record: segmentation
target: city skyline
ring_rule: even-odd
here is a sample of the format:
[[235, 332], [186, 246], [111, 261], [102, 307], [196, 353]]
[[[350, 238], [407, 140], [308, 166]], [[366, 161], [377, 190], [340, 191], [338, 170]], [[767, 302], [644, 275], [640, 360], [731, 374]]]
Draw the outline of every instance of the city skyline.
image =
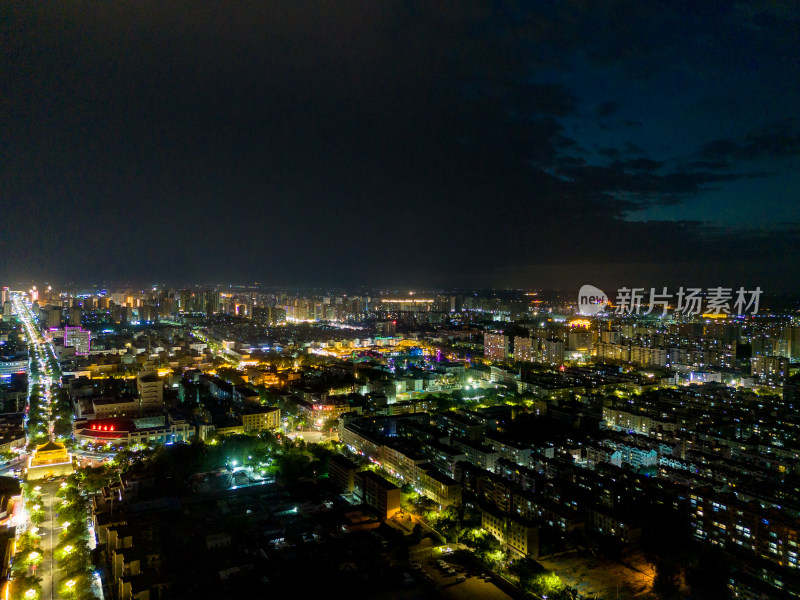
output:
[[795, 112], [800, 96], [798, 8], [770, 3], [639, 4], [631, 5], [466, 3], [458, 11], [443, 6], [390, 3], [371, 5], [336, 4], [205, 6], [188, 11], [175, 4], [4, 6], [6, 51], [0, 59], [6, 84], [0, 119], [3, 151], [0, 190], [4, 201], [3, 280], [233, 280], [318, 285], [517, 287], [570, 290], [589, 282], [603, 289], [625, 286], [760, 286], [769, 293], [797, 292], [800, 268], [792, 250], [798, 243], [800, 128]]
[[618, 290], [619, 296], [587, 284], [575, 295], [512, 290], [446, 292], [291, 290], [260, 287], [114, 288], [79, 293], [54, 284], [21, 290], [0, 285], [1, 487], [6, 518], [0, 525], [5, 593], [13, 600], [50, 600], [57, 597], [114, 598], [175, 591], [175, 598], [231, 597], [245, 593], [312, 596], [352, 588], [366, 598], [400, 595], [571, 600], [798, 599], [800, 455], [797, 401], [800, 384], [800, 322], [796, 301], [780, 310], [757, 289], [671, 291]]

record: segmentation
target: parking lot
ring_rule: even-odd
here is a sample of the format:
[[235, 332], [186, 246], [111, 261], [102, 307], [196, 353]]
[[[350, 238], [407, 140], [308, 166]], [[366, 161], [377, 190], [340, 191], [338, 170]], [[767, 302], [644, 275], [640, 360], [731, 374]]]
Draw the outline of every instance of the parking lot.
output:
[[422, 573], [426, 581], [436, 586], [444, 597], [462, 600], [476, 600], [480, 599], [503, 600], [511, 600], [510, 596], [498, 588], [492, 581], [482, 578], [480, 573], [472, 572], [452, 560], [448, 554], [441, 554], [437, 551], [429, 547], [423, 547], [410, 551], [410, 559], [413, 573]]

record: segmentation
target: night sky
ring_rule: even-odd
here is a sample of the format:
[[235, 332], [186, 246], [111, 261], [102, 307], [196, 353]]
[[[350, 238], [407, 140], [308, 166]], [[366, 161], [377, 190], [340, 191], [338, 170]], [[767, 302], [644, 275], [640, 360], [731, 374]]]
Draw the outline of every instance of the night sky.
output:
[[248, 282], [305, 285], [491, 286], [576, 290], [585, 282], [613, 289], [621, 285], [761, 286], [767, 292], [800, 292], [800, 5], [793, 2], [636, 2], [302, 2], [198, 3], [158, 2], [2, 3], [0, 10], [0, 282], [39, 278], [55, 281]]

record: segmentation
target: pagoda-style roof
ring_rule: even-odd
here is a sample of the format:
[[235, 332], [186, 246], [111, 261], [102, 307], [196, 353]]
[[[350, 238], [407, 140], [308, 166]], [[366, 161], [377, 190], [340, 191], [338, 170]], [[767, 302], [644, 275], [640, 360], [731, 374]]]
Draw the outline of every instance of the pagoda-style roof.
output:
[[65, 445], [56, 442], [51, 440], [37, 447], [35, 452], [46, 451], [62, 451], [66, 449]]

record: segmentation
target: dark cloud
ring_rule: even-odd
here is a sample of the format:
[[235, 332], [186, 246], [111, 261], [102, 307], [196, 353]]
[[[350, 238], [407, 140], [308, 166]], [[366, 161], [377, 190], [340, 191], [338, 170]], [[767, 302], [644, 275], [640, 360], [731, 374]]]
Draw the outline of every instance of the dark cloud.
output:
[[598, 148], [597, 153], [601, 155], [609, 158], [618, 159], [620, 158], [622, 153], [619, 148]]
[[623, 169], [635, 172], [647, 171], [652, 172], [659, 170], [663, 167], [664, 163], [663, 161], [658, 161], [646, 158], [635, 158], [637, 159], [632, 159], [619, 163], [619, 167]]
[[721, 183], [738, 179], [745, 176], [738, 174], [722, 174], [714, 172], [694, 171], [657, 172], [662, 169], [662, 163], [648, 159], [638, 159], [627, 161], [616, 161], [603, 166], [580, 164], [561, 164], [556, 173], [572, 185], [576, 194], [588, 200], [602, 196], [602, 206], [609, 214], [621, 216], [629, 211], [637, 210], [654, 205], [672, 205]]
[[607, 117], [614, 115], [618, 111], [620, 106], [618, 102], [610, 101], [599, 103], [595, 111], [595, 116], [599, 118]]
[[576, 102], [572, 93], [562, 85], [547, 83], [535, 83], [527, 82], [519, 84], [510, 81], [509, 98], [505, 100], [513, 110], [514, 115], [528, 117], [532, 115], [545, 115], [555, 117], [563, 117], [575, 112], [576, 108]]
[[[29, 272], [67, 278], [247, 279], [320, 284], [376, 282], [483, 285], [505, 275], [516, 286], [532, 264], [565, 265], [565, 274], [583, 259], [613, 263], [698, 262], [713, 277], [718, 247], [752, 249], [765, 239], [752, 231], [716, 232], [694, 219], [633, 221], [645, 211], [670, 206], [690, 210], [705, 193], [787, 169], [775, 164], [760, 165], [757, 174], [744, 161], [785, 159], [798, 155], [797, 122], [778, 120], [783, 104], [766, 111], [773, 125], [737, 137], [739, 123], [724, 112], [700, 113], [707, 90], [697, 86], [707, 79], [724, 88], [718, 56], [743, 29], [750, 33], [754, 59], [768, 57], [764, 40], [776, 31], [786, 52], [794, 48], [781, 20], [716, 4], [712, 7], [651, 2], [620, 5], [590, 2], [443, 4], [392, 1], [362, 4], [318, 2], [182, 6], [170, 3], [55, 4], [47, 10], [9, 3], [2, 7], [4, 92], [0, 100], [0, 191], [9, 225], [0, 242], [6, 277]], [[758, 98], [742, 87], [729, 92], [750, 108], [782, 94], [800, 101], [792, 82], [798, 68], [781, 64], [783, 90], [766, 81]], [[698, 131], [707, 120], [720, 124], [712, 130]], [[772, 72], [759, 63], [759, 77]]]
[[644, 149], [630, 142], [625, 142], [624, 146], [627, 153], [631, 154], [640, 155], [645, 153]]
[[800, 125], [796, 119], [785, 119], [750, 131], [740, 139], [731, 138], [715, 140], [704, 145], [700, 152], [700, 156], [705, 159], [721, 161], [725, 160], [742, 161], [768, 159], [782, 159], [800, 155]]
[[714, 171], [721, 170], [727, 170], [732, 168], [734, 163], [723, 160], [700, 160], [696, 161], [693, 161], [686, 164], [686, 168], [693, 170], [710, 170]]

